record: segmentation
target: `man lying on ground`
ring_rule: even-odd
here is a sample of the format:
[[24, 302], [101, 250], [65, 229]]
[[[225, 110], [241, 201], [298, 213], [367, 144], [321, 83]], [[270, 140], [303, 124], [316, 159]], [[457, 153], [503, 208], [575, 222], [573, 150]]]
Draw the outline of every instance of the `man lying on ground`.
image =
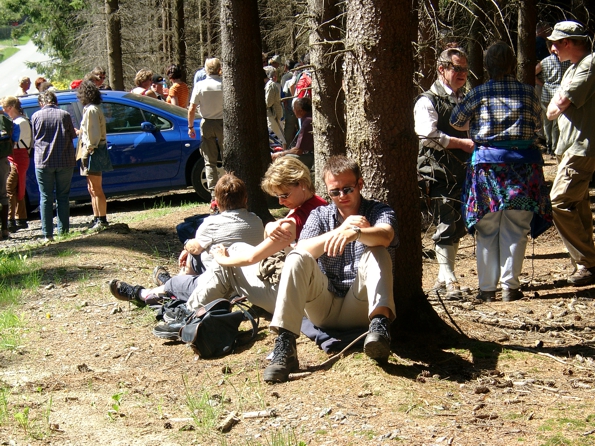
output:
[[179, 258], [179, 265], [182, 271], [180, 275], [170, 277], [164, 268], [159, 267], [154, 270], [154, 280], [161, 285], [156, 288], [147, 289], [140, 285], [130, 285], [125, 282], [115, 279], [110, 282], [110, 291], [117, 299], [142, 304], [156, 300], [160, 295], [167, 294], [185, 302], [196, 287], [202, 264], [207, 271], [216, 264], [210, 251], [213, 246], [218, 245], [229, 246], [234, 243], [241, 241], [253, 245], [258, 245], [263, 239], [264, 228], [260, 218], [247, 210], [247, 191], [244, 182], [231, 173], [220, 178], [215, 187], [215, 194], [221, 213], [207, 217], [199, 227], [196, 233], [196, 237], [185, 242], [183, 250]]

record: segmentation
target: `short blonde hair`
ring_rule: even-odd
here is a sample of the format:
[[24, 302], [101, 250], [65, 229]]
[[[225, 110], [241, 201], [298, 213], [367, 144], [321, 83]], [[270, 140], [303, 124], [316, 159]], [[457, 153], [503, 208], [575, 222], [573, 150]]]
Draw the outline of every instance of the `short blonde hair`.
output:
[[140, 86], [145, 82], [148, 80], [152, 80], [152, 78], [153, 74], [151, 70], [145, 69], [141, 69], [136, 73], [134, 81], [136, 86]]
[[265, 174], [261, 183], [261, 188], [268, 194], [272, 196], [276, 195], [277, 190], [300, 184], [314, 194], [315, 190], [311, 177], [310, 171], [307, 166], [296, 158], [291, 156], [284, 156], [278, 158], [270, 165]]
[[205, 70], [208, 75], [218, 75], [221, 70], [221, 63], [219, 59], [217, 58], [210, 58], [205, 61]]
[[15, 108], [21, 115], [23, 113], [22, 106], [19, 99], [17, 97], [11, 96], [5, 96], [7, 97], [3, 97], [0, 101], [0, 105], [1, 104], [3, 109], [6, 109], [7, 107], [11, 107]]

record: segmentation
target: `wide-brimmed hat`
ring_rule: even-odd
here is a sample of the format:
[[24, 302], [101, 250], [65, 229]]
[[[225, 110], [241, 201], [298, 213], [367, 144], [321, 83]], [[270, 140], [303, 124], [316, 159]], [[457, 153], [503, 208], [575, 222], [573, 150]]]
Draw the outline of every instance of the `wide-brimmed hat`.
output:
[[547, 39], [551, 41], [557, 41], [568, 38], [571, 39], [585, 39], [589, 37], [588, 33], [585, 27], [579, 23], [572, 21], [563, 21], [556, 24], [552, 33]]

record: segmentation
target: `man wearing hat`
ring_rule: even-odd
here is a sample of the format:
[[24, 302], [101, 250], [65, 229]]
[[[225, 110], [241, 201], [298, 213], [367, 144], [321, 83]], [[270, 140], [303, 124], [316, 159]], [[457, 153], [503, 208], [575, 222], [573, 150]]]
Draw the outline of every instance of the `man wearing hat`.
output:
[[555, 225], [577, 269], [568, 279], [568, 283], [578, 287], [595, 283], [595, 246], [593, 240], [593, 228], [589, 197], [589, 183], [595, 171], [595, 128], [592, 121], [595, 114], [595, 63], [591, 48], [591, 40], [584, 26], [574, 21], [564, 21], [556, 24], [552, 33], [548, 38], [552, 43], [552, 52], [556, 54], [561, 62], [570, 61], [572, 64], [563, 76], [560, 87], [552, 99], [547, 110], [547, 118], [551, 120], [558, 119], [560, 135], [555, 151], [559, 161], [557, 174], [552, 187], [551, 198]]
[[165, 100], [164, 96], [163, 87], [163, 77], [155, 73], [152, 77], [152, 83], [150, 88], [156, 95], [158, 100]]

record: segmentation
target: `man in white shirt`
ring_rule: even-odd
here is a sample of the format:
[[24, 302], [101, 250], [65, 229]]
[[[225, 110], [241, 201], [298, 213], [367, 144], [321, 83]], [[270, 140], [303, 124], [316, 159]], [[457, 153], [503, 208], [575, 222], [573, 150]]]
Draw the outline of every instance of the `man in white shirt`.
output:
[[466, 233], [464, 221], [460, 211], [461, 205], [462, 186], [466, 172], [466, 163], [475, 146], [465, 131], [457, 130], [450, 125], [449, 121], [452, 110], [462, 97], [461, 91], [466, 83], [468, 70], [467, 57], [464, 51], [458, 48], [451, 48], [442, 52], [437, 62], [438, 78], [427, 92], [419, 96], [414, 108], [415, 130], [420, 139], [420, 150], [418, 160], [418, 171], [426, 186], [425, 192], [429, 199], [429, 209], [434, 219], [436, 230], [434, 236], [436, 257], [440, 267], [434, 290], [445, 290], [448, 298], [458, 298], [462, 296], [458, 282], [454, 272], [455, 259], [460, 240]]
[[201, 140], [201, 153], [205, 161], [205, 166], [207, 185], [212, 197], [212, 204], [210, 208], [214, 209], [214, 188], [218, 180], [217, 164], [218, 156], [218, 141], [219, 147], [223, 148], [223, 98], [220, 60], [216, 58], [206, 59], [205, 66], [207, 78], [195, 84], [192, 94], [188, 111], [188, 134], [191, 138], [195, 138], [194, 120], [196, 115], [202, 119], [200, 124]]

